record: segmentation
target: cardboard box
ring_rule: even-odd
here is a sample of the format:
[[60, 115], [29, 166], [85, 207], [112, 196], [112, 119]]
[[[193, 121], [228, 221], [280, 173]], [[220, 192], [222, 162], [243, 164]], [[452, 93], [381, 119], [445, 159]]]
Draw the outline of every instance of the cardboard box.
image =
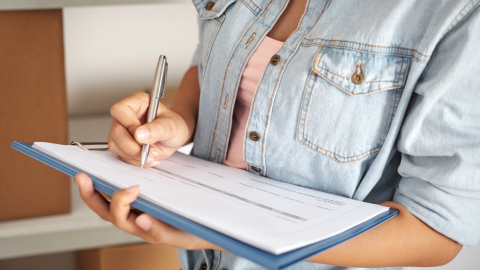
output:
[[30, 217], [70, 212], [70, 198], [69, 177], [14, 150], [10, 146], [13, 141], [27, 142], [42, 141], [65, 144], [68, 139], [63, 44], [62, 10], [23, 11], [0, 11], [0, 100], [2, 104], [0, 110], [0, 221]]
[[169, 246], [148, 244], [137, 244], [131, 245], [109, 247], [80, 251], [77, 252], [77, 270], [133, 270], [137, 269], [146, 270], [180, 270], [180, 266], [175, 248]]

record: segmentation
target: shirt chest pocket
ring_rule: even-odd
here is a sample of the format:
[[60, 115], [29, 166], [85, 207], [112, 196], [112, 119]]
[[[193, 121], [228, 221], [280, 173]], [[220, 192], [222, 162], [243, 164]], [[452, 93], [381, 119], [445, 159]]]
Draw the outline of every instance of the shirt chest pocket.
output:
[[319, 47], [303, 94], [302, 103], [297, 126], [297, 140], [314, 151], [342, 163], [358, 161], [379, 152], [387, 135], [404, 86], [410, 58], [405, 56], [389, 54], [378, 54], [358, 51], [341, 48]]

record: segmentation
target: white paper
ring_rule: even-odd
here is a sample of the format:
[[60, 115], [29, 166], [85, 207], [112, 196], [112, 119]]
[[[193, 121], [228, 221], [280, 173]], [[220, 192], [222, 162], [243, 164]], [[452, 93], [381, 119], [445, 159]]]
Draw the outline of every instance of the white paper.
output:
[[69, 146], [46, 143], [35, 143], [34, 147], [47, 152], [71, 164], [120, 188], [124, 188], [135, 185], [140, 185], [140, 196], [145, 199], [173, 212], [234, 238], [258, 248], [277, 255], [326, 239], [355, 226], [387, 210], [387, 207], [357, 201], [301, 187], [252, 174], [246, 171], [210, 162], [176, 152], [168, 159], [160, 162], [160, 165], [154, 168], [143, 169], [123, 162], [114, 154], [108, 151], [86, 151], [74, 146]]

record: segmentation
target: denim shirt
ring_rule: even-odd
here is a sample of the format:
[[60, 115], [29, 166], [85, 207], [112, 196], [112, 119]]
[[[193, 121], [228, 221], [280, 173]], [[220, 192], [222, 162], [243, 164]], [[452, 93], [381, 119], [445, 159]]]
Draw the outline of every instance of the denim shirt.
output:
[[[265, 69], [253, 99], [245, 132], [244, 157], [250, 172], [289, 183], [358, 200], [377, 203], [393, 200], [435, 230], [463, 245], [475, 245], [480, 238], [480, 22], [479, 0], [402, 0], [342, 0], [310, 0], [297, 28]], [[286, 8], [289, 0], [193, 0], [199, 15], [199, 43], [192, 64], [198, 66], [201, 93], [199, 113], [194, 140], [193, 155], [214, 162], [223, 163], [227, 154], [235, 100], [241, 75], [249, 58]], [[191, 251], [179, 250], [182, 269], [198, 269], [204, 260], [211, 269], [264, 269], [254, 263], [230, 253], [209, 250]], [[299, 263], [290, 269], [356, 269], [309, 263]], [[252, 132], [259, 133], [260, 140], [249, 139]]]

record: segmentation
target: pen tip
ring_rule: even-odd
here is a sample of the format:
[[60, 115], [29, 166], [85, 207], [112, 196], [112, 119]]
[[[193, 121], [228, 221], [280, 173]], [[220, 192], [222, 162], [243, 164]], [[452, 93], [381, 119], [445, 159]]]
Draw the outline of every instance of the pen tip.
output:
[[143, 168], [144, 168], [144, 165], [140, 166]]

